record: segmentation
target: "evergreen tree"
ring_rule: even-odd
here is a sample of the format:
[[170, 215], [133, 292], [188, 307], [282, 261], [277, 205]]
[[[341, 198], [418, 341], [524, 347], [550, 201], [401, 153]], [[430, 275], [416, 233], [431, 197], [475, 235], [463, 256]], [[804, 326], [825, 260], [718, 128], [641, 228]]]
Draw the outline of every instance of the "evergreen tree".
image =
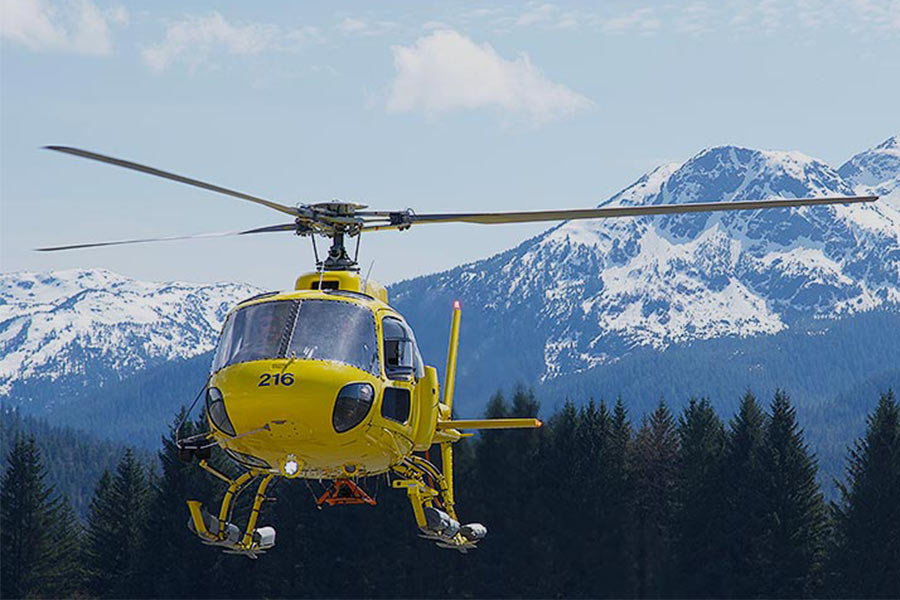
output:
[[545, 547], [545, 559], [552, 565], [546, 574], [544, 585], [548, 594], [564, 597], [579, 597], [581, 580], [585, 572], [583, 564], [585, 559], [580, 533], [585, 533], [588, 522], [583, 513], [583, 497], [589, 494], [581, 477], [584, 471], [579, 445], [579, 422], [578, 413], [572, 402], [567, 401], [560, 412], [551, 419], [548, 443], [541, 461], [543, 473], [553, 473], [553, 485], [545, 491], [546, 501], [553, 509], [546, 513], [540, 526], [551, 533], [553, 539]]
[[[482, 492], [469, 510], [474, 510], [481, 521], [491, 528], [487, 537], [491, 538], [501, 532], [505, 535], [515, 530], [517, 523], [513, 522], [514, 516], [510, 514], [509, 507], [515, 500], [517, 491], [509, 469], [514, 457], [510, 457], [504, 442], [508, 440], [508, 431], [482, 431], [477, 442], [475, 476], [471, 484]], [[486, 559], [477, 566], [480, 593], [490, 596], [501, 596], [506, 589], [514, 583], [506, 578], [507, 573], [506, 564], [509, 558], [503, 550], [486, 543], [477, 550]], [[490, 399], [485, 410], [485, 418], [507, 418], [511, 416], [511, 411], [502, 393], [499, 389]]]
[[900, 598], [900, 408], [893, 392], [881, 395], [877, 408], [869, 418], [866, 434], [849, 452], [846, 484], [840, 485], [842, 501], [834, 507], [836, 522], [836, 544], [832, 559], [832, 582], [838, 595], [847, 597]]
[[595, 597], [609, 593], [601, 572], [601, 562], [609, 560], [607, 530], [610, 523], [608, 491], [604, 489], [604, 482], [608, 475], [609, 462], [605, 450], [612, 425], [608, 410], [602, 402], [598, 405], [591, 399], [579, 412], [576, 434], [578, 450], [578, 471], [577, 476], [581, 493], [575, 494], [577, 501], [577, 516], [582, 522], [574, 529], [572, 538], [580, 546], [576, 550], [576, 560], [571, 566], [577, 573], [579, 595]]
[[[478, 553], [481, 557], [475, 568], [479, 585], [476, 594], [484, 596], [519, 595], [534, 593], [535, 586], [545, 585], [538, 575], [540, 558], [547, 559], [534, 547], [539, 541], [548, 515], [539, 507], [537, 486], [539, 475], [536, 471], [542, 431], [483, 431], [476, 447], [475, 470], [474, 477], [465, 485], [478, 492], [473, 506], [467, 510], [488, 526], [490, 532], [486, 541], [479, 545]], [[531, 392], [518, 388], [515, 393], [512, 408], [507, 403], [499, 391], [493, 396], [486, 410], [486, 418], [527, 417], [536, 415], [538, 407]], [[499, 538], [510, 541], [509, 545], [498, 545], [491, 540]]]
[[661, 401], [657, 408], [646, 420], [636, 435], [633, 451], [633, 458], [635, 474], [635, 499], [637, 546], [637, 596], [642, 597], [659, 597], [664, 591], [671, 566], [669, 560], [672, 548], [672, 525], [675, 501], [678, 438], [674, 419], [665, 404]]
[[[162, 448], [157, 452], [162, 474], [151, 483], [151, 499], [148, 506], [143, 534], [148, 552], [144, 563], [145, 579], [151, 587], [153, 596], [169, 598], [178, 597], [196, 598], [219, 595], [225, 592], [216, 583], [215, 570], [221, 553], [217, 549], [202, 547], [198, 537], [188, 529], [187, 524], [190, 517], [185, 500], [192, 499], [212, 501], [215, 497], [216, 486], [221, 488], [221, 482], [211, 480], [211, 476], [197, 466], [196, 462], [183, 462], [178, 455], [175, 429], [186, 415], [183, 407], [181, 412], [176, 416], [168, 436], [162, 438]], [[192, 421], [185, 421], [180, 435], [187, 436], [197, 433], [198, 428]], [[214, 505], [211, 510], [217, 512]]]
[[89, 587], [90, 592], [100, 597], [129, 598], [147, 597], [153, 594], [140, 576], [143, 572], [142, 561], [148, 557], [144, 545], [144, 525], [147, 519], [147, 507], [149, 500], [149, 486], [144, 468], [137, 460], [131, 450], [127, 451], [117, 467], [115, 477], [105, 471], [100, 480], [90, 506], [87, 533], [87, 562]]
[[84, 584], [84, 570], [83, 566], [84, 554], [82, 548], [83, 528], [66, 496], [61, 496], [53, 503], [51, 520], [53, 524], [50, 529], [52, 549], [50, 554], [53, 565], [48, 582], [48, 595], [52, 597], [68, 597], [80, 591]]
[[679, 440], [677, 506], [674, 524], [677, 554], [675, 572], [677, 576], [672, 589], [678, 597], [720, 597], [724, 593], [722, 585], [726, 566], [723, 562], [723, 556], [729, 545], [728, 533], [723, 526], [726, 516], [723, 504], [724, 497], [722, 488], [723, 464], [726, 442], [725, 427], [708, 401], [691, 399], [680, 419], [678, 428]]
[[795, 411], [784, 391], [777, 391], [771, 407], [771, 416], [766, 427], [766, 443], [763, 450], [762, 464], [768, 479], [765, 491], [768, 516], [765, 582], [759, 592], [768, 597], [781, 598], [813, 597], [820, 587], [828, 523], [824, 501], [816, 480], [816, 465], [808, 450], [796, 421]]
[[633, 441], [632, 428], [622, 399], [618, 398], [613, 411], [609, 435], [603, 442], [602, 479], [601, 486], [604, 509], [598, 523], [604, 533], [596, 563], [597, 575], [603, 583], [602, 596], [617, 598], [634, 596], [636, 587], [635, 500], [634, 470], [631, 460]]
[[724, 525], [729, 540], [724, 595], [739, 598], [752, 598], [760, 595], [759, 591], [763, 586], [767, 564], [766, 548], [768, 517], [766, 492], [768, 480], [763, 463], [763, 448], [765, 444], [765, 415], [749, 390], [742, 399], [738, 413], [731, 423], [727, 442], [723, 477], [726, 517]]
[[8, 455], [8, 467], [4, 475], [0, 495], [0, 593], [5, 598], [28, 597], [57, 597], [73, 593], [79, 585], [77, 559], [78, 527], [68, 503], [63, 499], [53, 497], [53, 490], [44, 483], [46, 472], [34, 439], [18, 437]]
[[[518, 551], [510, 555], [509, 569], [520, 574], [517, 594], [526, 594], [544, 584], [540, 572], [546, 562], [542, 552], [542, 528], [545, 521], [546, 505], [542, 502], [546, 496], [541, 492], [550, 485], [543, 478], [538, 465], [543, 447], [543, 430], [532, 430], [507, 431], [507, 452], [510, 457], [511, 484], [514, 500], [506, 505], [516, 523], [515, 535], [519, 543]], [[536, 418], [541, 407], [536, 399], [533, 390], [520, 385], [514, 390], [510, 416], [518, 418]]]

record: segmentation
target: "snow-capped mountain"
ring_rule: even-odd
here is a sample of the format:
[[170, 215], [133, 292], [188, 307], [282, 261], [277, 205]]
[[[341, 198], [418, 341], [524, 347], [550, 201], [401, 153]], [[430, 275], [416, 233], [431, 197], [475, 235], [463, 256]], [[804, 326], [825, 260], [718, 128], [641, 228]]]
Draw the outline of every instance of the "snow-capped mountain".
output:
[[882, 199], [900, 210], [900, 134], [888, 139], [874, 148], [856, 155], [839, 168], [838, 172], [853, 188], [857, 193], [881, 195]]
[[143, 368], [169, 360], [194, 356], [212, 350], [225, 313], [239, 301], [261, 291], [249, 285], [226, 283], [207, 285], [142, 282], [100, 269], [83, 269], [42, 273], [24, 272], [0, 274], [0, 395], [8, 394], [17, 382], [91, 380], [95, 385], [109, 378], [123, 378]]
[[[465, 311], [459, 363], [461, 396], [482, 399], [484, 387], [551, 379], [614, 363], [638, 349], [663, 349], [696, 341], [806, 331], [809, 322], [879, 309], [900, 311], [900, 207], [883, 200], [873, 204], [568, 222], [561, 224], [501, 254], [444, 272], [392, 285], [391, 301], [412, 322], [428, 363], [440, 365], [446, 349], [447, 321], [452, 300], [461, 299]], [[194, 357], [212, 349], [224, 313], [239, 301], [262, 290], [239, 284], [202, 285], [140, 282], [102, 270], [77, 270], [48, 273], [9, 273], [0, 275], [0, 396], [13, 394], [17, 401], [27, 400], [31, 393], [17, 394], [22, 385], [56, 382], [40, 388], [41, 404], [53, 403], [60, 385], [93, 389], [165, 361]], [[600, 205], [606, 206], [874, 193], [900, 199], [900, 155], [897, 136], [856, 156], [838, 169], [803, 154], [723, 146], [704, 150], [685, 163], [660, 166]]]
[[[726, 336], [751, 336], [776, 333], [817, 318], [837, 317], [878, 308], [900, 309], [900, 211], [887, 201], [867, 204], [567, 222], [494, 257], [392, 286], [392, 300], [421, 331], [423, 324], [444, 313], [451, 300], [459, 297], [467, 311], [461, 368], [475, 375], [522, 378], [538, 372], [543, 380], [612, 362], [638, 347], [665, 348], [671, 345]], [[887, 194], [898, 188], [900, 172], [896, 137], [854, 158], [839, 170], [799, 152], [763, 151], [726, 145], [704, 150], [683, 164], [660, 166], [600, 205], [605, 206], [749, 200], [824, 195], [850, 195], [859, 191]], [[446, 346], [444, 327], [437, 327], [437, 335], [418, 334], [426, 348], [439, 353]], [[509, 348], [516, 348], [515, 358], [508, 358]]]

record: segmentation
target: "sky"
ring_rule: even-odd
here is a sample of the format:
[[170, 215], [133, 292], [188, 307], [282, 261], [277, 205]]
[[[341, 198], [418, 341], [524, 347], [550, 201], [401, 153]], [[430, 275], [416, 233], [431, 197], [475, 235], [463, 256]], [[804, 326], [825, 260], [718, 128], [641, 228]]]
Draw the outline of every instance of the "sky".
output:
[[[144, 280], [239, 281], [270, 289], [288, 289], [296, 275], [313, 267], [310, 241], [284, 233], [48, 253], [32, 251], [46, 245], [236, 230], [284, 222], [283, 215], [259, 206], [168, 181], [40, 149], [47, 144], [71, 145], [147, 164], [287, 204], [342, 199], [385, 210], [413, 208], [417, 213], [587, 207], [601, 202], [661, 163], [685, 160], [705, 148], [722, 144], [800, 151], [835, 165], [900, 131], [900, 0], [655, 2], [250, 2], [58, 0], [2, 0], [0, 7], [0, 268], [3, 272], [100, 267]], [[385, 283], [442, 270], [505, 250], [545, 230], [546, 224], [491, 226], [455, 224], [363, 235], [359, 264]]]

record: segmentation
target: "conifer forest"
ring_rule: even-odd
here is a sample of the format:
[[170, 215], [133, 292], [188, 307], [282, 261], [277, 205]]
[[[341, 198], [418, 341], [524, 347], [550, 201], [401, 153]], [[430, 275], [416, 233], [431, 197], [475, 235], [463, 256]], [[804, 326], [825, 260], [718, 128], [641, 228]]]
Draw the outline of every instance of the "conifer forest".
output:
[[[223, 492], [222, 484], [194, 465], [179, 460], [173, 437], [177, 414], [155, 457], [109, 444], [91, 455], [92, 464], [111, 465], [99, 474], [82, 465], [87, 492], [81, 500], [78, 485], [50, 485], [51, 473], [66, 455], [56, 446], [76, 447], [78, 443], [43, 428], [4, 417], [0, 584], [3, 598], [357, 598], [433, 597], [438, 598], [809, 598], [813, 597], [900, 598], [900, 406], [894, 393], [884, 393], [868, 419], [865, 435], [846, 451], [845, 471], [832, 501], [827, 501], [793, 404], [783, 391], [763, 400], [746, 393], [735, 415], [718, 415], [708, 400], [694, 400], [678, 415], [662, 403], [641, 421], [634, 423], [622, 403], [567, 403], [537, 431], [487, 431], [458, 445], [456, 490], [461, 517], [486, 524], [490, 534], [468, 555], [437, 548], [418, 536], [405, 493], [391, 489], [383, 476], [360, 481], [378, 505], [316, 508], [314, 498], [324, 490], [324, 482], [282, 481], [272, 491], [259, 523], [277, 528], [277, 546], [255, 561], [203, 545], [187, 528], [186, 498], [199, 499], [214, 507]], [[536, 416], [541, 406], [531, 391], [519, 387], [509, 399], [498, 392], [487, 406], [487, 417]], [[212, 458], [227, 470], [229, 462], [217, 455]]]

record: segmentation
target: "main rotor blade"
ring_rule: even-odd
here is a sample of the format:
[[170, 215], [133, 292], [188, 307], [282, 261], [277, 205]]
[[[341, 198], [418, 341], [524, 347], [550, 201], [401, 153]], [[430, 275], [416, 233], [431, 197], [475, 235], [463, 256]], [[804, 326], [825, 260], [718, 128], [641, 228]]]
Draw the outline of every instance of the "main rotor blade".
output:
[[299, 212], [295, 208], [237, 191], [165, 171], [130, 161], [107, 156], [89, 151], [71, 147], [50, 145], [43, 148], [69, 154], [106, 163], [144, 173], [198, 187], [211, 191], [227, 195], [259, 204], [292, 216], [297, 216]]
[[844, 204], [875, 201], [879, 196], [851, 196], [849, 197], [829, 197], [786, 199], [778, 198], [768, 200], [702, 203], [672, 204], [556, 210], [491, 213], [406, 214], [399, 213], [403, 220], [403, 224], [377, 225], [367, 226], [363, 230], [376, 230], [395, 229], [422, 223], [436, 223], [461, 222], [483, 224], [496, 224], [570, 220], [706, 212], [740, 210], [749, 210], [834, 204]]
[[150, 238], [92, 243], [76, 244], [72, 245], [38, 248], [35, 250], [45, 252], [89, 248], [166, 241], [233, 236], [272, 232], [289, 231], [294, 231], [298, 226], [295, 223], [276, 225], [241, 231], [224, 232]]

